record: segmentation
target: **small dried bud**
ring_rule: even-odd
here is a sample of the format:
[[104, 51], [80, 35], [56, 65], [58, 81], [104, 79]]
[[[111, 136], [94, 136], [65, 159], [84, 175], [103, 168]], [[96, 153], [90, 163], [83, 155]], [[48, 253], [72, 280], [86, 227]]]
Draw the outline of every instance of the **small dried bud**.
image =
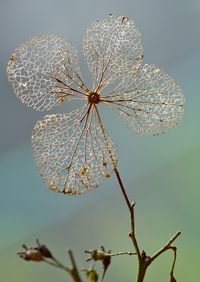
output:
[[18, 255], [23, 259], [29, 261], [34, 261], [36, 262], [43, 261], [43, 256], [41, 252], [37, 249], [33, 248], [27, 248], [24, 244], [23, 246], [25, 250], [26, 251], [19, 252]]
[[21, 246], [23, 247], [25, 251], [19, 252], [18, 255], [25, 260], [30, 261], [37, 261], [37, 262], [45, 260], [43, 259], [46, 258], [52, 258], [52, 255], [48, 248], [44, 245], [41, 245], [38, 239], [36, 240], [37, 246], [38, 247], [28, 247], [24, 244]]
[[141, 254], [142, 259], [145, 260], [147, 256], [146, 257], [146, 252], [143, 250]]
[[94, 260], [94, 261], [103, 260], [108, 254], [103, 251], [95, 249], [95, 250], [88, 251], [84, 251], [89, 254], [90, 254], [90, 256], [87, 260], [87, 261]]
[[83, 269], [84, 272], [85, 270], [86, 276], [90, 282], [97, 282], [98, 280], [98, 275], [95, 269], [92, 268], [88, 269]]
[[101, 250], [97, 250], [97, 249], [90, 251], [84, 251], [89, 254], [90, 254], [90, 257], [86, 260], [88, 261], [92, 260], [97, 261], [99, 260], [102, 261], [103, 267], [104, 269], [101, 281], [103, 281], [103, 279], [107, 270], [109, 265], [110, 265], [111, 261], [111, 258], [110, 251], [106, 252], [103, 246], [102, 245]]

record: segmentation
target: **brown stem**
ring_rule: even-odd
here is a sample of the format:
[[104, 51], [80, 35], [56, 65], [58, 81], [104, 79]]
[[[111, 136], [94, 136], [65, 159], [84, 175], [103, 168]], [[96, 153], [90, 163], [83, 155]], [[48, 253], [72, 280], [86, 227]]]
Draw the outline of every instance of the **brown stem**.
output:
[[181, 233], [179, 230], [164, 246], [153, 255], [151, 256], [150, 261], [152, 262], [163, 253], [167, 250], [171, 248], [171, 244], [175, 241], [177, 237], [181, 235]]
[[136, 237], [135, 226], [134, 211], [135, 203], [131, 203], [127, 195], [125, 188], [123, 184], [118, 170], [116, 166], [114, 169], [114, 170], [122, 193], [126, 203], [129, 210], [131, 222], [131, 232], [129, 233], [129, 237], [131, 238], [133, 245], [135, 249], [138, 260], [139, 265], [138, 270], [137, 278], [137, 282], [141, 282], [145, 279], [144, 278], [148, 264], [147, 266], [144, 259], [144, 262], [142, 257], [138, 243]]
[[70, 274], [70, 268], [69, 268], [64, 265], [59, 261], [52, 255], [51, 259], [52, 259], [53, 262], [49, 261], [50, 260], [45, 259], [45, 262], [49, 264], [58, 268], [62, 269]]
[[72, 267], [70, 271], [70, 273], [72, 277], [74, 282], [82, 282], [82, 281], [79, 274], [76, 264], [73, 254], [71, 250], [69, 250], [68, 253], [71, 261]]
[[135, 281], [139, 282], [143, 282], [145, 277], [146, 272], [148, 265], [144, 263], [140, 263], [139, 266], [137, 276], [137, 280]]
[[116, 166], [114, 169], [114, 171], [115, 173], [121, 189], [123, 195], [125, 199], [127, 205], [130, 212], [131, 214], [132, 212], [132, 204], [130, 202], [125, 189], [123, 184], [118, 170]]
[[173, 262], [171, 267], [170, 276], [170, 282], [174, 282], [173, 281], [175, 282], [176, 280], [174, 277], [174, 270], [176, 262], [177, 252], [177, 251], [176, 247], [172, 246], [171, 245], [171, 249], [173, 252], [174, 257], [173, 258]]
[[59, 261], [52, 255], [51, 256], [51, 260], [44, 258], [44, 262], [45, 262], [50, 265], [63, 270], [67, 272], [71, 277], [73, 281], [74, 282], [82, 282], [81, 278], [80, 278], [78, 270], [76, 266], [75, 260], [73, 254], [71, 250], [68, 251], [70, 259], [72, 266], [73, 267], [67, 267]]
[[135, 226], [134, 213], [134, 209], [135, 203], [131, 203], [127, 195], [125, 188], [123, 184], [118, 170], [116, 166], [114, 169], [114, 171], [115, 173], [122, 193], [125, 200], [130, 213], [131, 225], [131, 232], [129, 233], [129, 237], [130, 237], [132, 241], [137, 254], [139, 261], [140, 259], [140, 250], [136, 239], [135, 232]]
[[[117, 167], [114, 167], [114, 171], [116, 176], [123, 196], [125, 200], [127, 206], [129, 210], [131, 222], [131, 232], [129, 233], [129, 237], [131, 238], [133, 245], [135, 249], [138, 260], [138, 265], [137, 282], [143, 282], [145, 277], [146, 272], [149, 265], [164, 252], [170, 249], [174, 249], [176, 247], [172, 247], [171, 245], [181, 233], [179, 230], [163, 247], [154, 254], [151, 257], [146, 255], [146, 254], [143, 250], [141, 253], [136, 237], [135, 224], [135, 220], [134, 211], [135, 203], [131, 203], [129, 199], [122, 181], [118, 170]], [[170, 273], [170, 277], [173, 277], [173, 273], [176, 259], [176, 251], [174, 251], [174, 259], [171, 272]]]

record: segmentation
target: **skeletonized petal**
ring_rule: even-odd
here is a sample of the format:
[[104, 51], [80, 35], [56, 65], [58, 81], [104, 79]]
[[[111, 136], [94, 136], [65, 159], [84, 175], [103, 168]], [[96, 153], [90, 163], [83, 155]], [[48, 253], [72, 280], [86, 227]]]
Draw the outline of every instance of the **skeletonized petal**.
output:
[[130, 20], [126, 17], [114, 17], [112, 14], [108, 19], [94, 22], [87, 30], [86, 34], [83, 39], [83, 52], [93, 77], [95, 88], [102, 88], [110, 82], [116, 79], [123, 77], [129, 70], [132, 65], [142, 60], [143, 56], [143, 48], [142, 43], [141, 36], [139, 31], [132, 20]]
[[34, 128], [32, 138], [33, 155], [37, 166], [45, 183], [46, 183], [51, 190], [68, 194], [80, 194], [85, 191], [89, 190], [98, 186], [102, 176], [109, 177], [116, 162], [117, 157], [115, 147], [103, 129], [100, 123], [95, 109], [86, 105], [81, 108], [74, 111], [68, 114], [57, 114], [45, 116], [42, 120], [38, 121]]
[[177, 125], [183, 116], [183, 112], [184, 98], [180, 89], [175, 80], [165, 73], [163, 69], [154, 65], [136, 65], [128, 76], [123, 79], [117, 87], [104, 98], [105, 103], [109, 104], [113, 108], [118, 111], [121, 117], [126, 120], [127, 124], [131, 127], [136, 130], [137, 133], [149, 135], [158, 135], [166, 132], [168, 129]]
[[[68, 86], [74, 85], [72, 79], [78, 80], [77, 75], [81, 76], [79, 67], [77, 53], [72, 44], [67, 41], [63, 38], [57, 35], [41, 35], [39, 36], [35, 36], [27, 40], [16, 49], [8, 61], [7, 70], [9, 80], [13, 87], [16, 95], [22, 102], [35, 109], [40, 111], [49, 110], [62, 101], [59, 97], [64, 95], [64, 97], [75, 97], [73, 92]], [[79, 86], [75, 85], [78, 88]]]

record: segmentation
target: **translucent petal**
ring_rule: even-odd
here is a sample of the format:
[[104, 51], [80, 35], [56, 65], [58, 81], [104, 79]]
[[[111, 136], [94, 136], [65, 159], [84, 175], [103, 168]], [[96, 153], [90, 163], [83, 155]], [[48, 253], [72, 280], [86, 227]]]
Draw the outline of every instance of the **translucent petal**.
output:
[[113, 168], [116, 164], [117, 155], [115, 146], [108, 137], [99, 120], [95, 107], [91, 107], [86, 105], [81, 108], [74, 111], [68, 114], [57, 114], [45, 116], [42, 120], [38, 121], [34, 128], [32, 138], [33, 155], [37, 166], [45, 182], [51, 190], [68, 194], [80, 194], [85, 191], [89, 190], [98, 186], [102, 176], [109, 177]]
[[183, 96], [180, 88], [172, 77], [166, 74], [164, 70], [154, 65], [138, 65], [133, 67], [129, 75], [121, 81], [115, 89], [109, 93], [104, 95], [104, 102], [116, 110], [122, 118], [126, 120], [129, 126], [136, 130], [137, 133], [149, 135], [158, 135], [165, 132], [170, 128], [177, 125], [181, 119], [183, 114], [184, 97]]
[[87, 30], [86, 34], [83, 39], [83, 52], [93, 77], [94, 83], [94, 88], [98, 89], [102, 88], [110, 82], [116, 79], [123, 77], [128, 72], [130, 68], [133, 64], [137, 63], [143, 59], [143, 48], [142, 43], [141, 36], [139, 31], [132, 20], [130, 20], [126, 17], [114, 17], [112, 14], [108, 19], [94, 22]]
[[39, 36], [35, 36], [22, 43], [13, 53], [8, 62], [7, 69], [8, 77], [14, 89], [15, 94], [22, 102], [39, 111], [48, 110], [63, 101], [62, 97], [73, 98], [75, 94], [80, 94], [82, 93], [72, 91], [72, 88], [80, 89], [81, 77], [78, 62], [77, 52], [71, 44], [62, 37], [55, 35], [43, 35]]

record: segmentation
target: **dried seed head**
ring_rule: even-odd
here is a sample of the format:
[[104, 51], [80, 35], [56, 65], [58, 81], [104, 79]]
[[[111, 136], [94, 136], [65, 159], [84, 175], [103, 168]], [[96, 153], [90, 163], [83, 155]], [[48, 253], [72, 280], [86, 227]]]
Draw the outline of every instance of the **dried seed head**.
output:
[[176, 83], [162, 68], [152, 65], [140, 65], [143, 58], [143, 46], [140, 32], [133, 21], [124, 16], [116, 17], [110, 14], [108, 19], [95, 21], [88, 29], [83, 39], [83, 52], [91, 73], [93, 81], [93, 88], [89, 89], [83, 79], [79, 68], [77, 52], [71, 43], [57, 35], [47, 35], [35, 36], [22, 43], [13, 53], [8, 61], [7, 70], [9, 80], [17, 97], [28, 106], [40, 111], [49, 110], [67, 100], [78, 98], [85, 102], [84, 106], [67, 114], [61, 114], [47, 115], [35, 125], [32, 136], [33, 155], [37, 166], [43, 179], [52, 191], [61, 192], [65, 194], [76, 195], [97, 187], [100, 183], [102, 176], [109, 177], [117, 162], [117, 154], [115, 146], [108, 136], [98, 110], [99, 103], [104, 104], [115, 110], [137, 133], [155, 136], [165, 132], [170, 128], [177, 125], [182, 118], [184, 99], [180, 88]]

